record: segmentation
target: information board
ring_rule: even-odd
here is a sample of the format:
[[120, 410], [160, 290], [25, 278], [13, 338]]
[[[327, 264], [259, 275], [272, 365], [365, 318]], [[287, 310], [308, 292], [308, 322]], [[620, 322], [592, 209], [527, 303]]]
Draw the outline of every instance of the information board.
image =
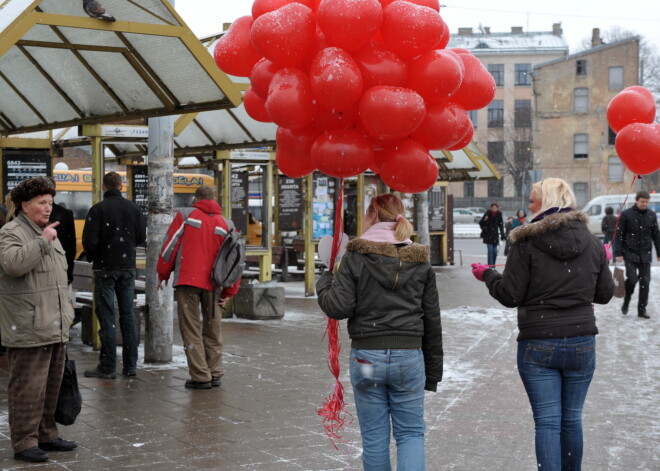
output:
[[3, 150], [3, 192], [2, 199], [8, 193], [22, 181], [28, 179], [38, 176], [49, 176], [51, 173], [51, 159], [47, 150]]
[[231, 177], [231, 219], [241, 234], [247, 235], [248, 227], [248, 172], [232, 172]]
[[280, 176], [278, 180], [279, 231], [296, 231], [301, 230], [303, 223], [303, 179]]
[[335, 179], [329, 177], [316, 171], [313, 176], [313, 191], [312, 214], [312, 239], [321, 239], [324, 235], [333, 235], [335, 202]]
[[442, 186], [434, 186], [428, 191], [429, 223], [429, 231], [442, 231], [446, 230], [446, 187]]
[[132, 168], [132, 179], [131, 184], [133, 200], [140, 208], [146, 218], [148, 214], [148, 187], [149, 183], [148, 178], [148, 165], [134, 165]]

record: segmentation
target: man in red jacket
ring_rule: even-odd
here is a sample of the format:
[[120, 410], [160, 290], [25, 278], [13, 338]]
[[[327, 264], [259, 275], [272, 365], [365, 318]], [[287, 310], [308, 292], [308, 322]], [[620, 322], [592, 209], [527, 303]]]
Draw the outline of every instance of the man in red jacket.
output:
[[157, 267], [160, 290], [174, 270], [173, 285], [176, 289], [175, 294], [179, 324], [184, 344], [191, 379], [186, 381], [185, 387], [191, 389], [207, 389], [220, 386], [222, 372], [222, 356], [221, 313], [216, 313], [216, 296], [219, 295], [217, 304], [222, 308], [229, 299], [238, 292], [239, 281], [233, 286], [217, 293], [212, 280], [213, 266], [228, 229], [227, 223], [221, 215], [222, 209], [214, 197], [214, 189], [203, 184], [195, 191], [195, 201], [192, 208], [178, 212], [167, 232], [166, 239], [162, 248]]

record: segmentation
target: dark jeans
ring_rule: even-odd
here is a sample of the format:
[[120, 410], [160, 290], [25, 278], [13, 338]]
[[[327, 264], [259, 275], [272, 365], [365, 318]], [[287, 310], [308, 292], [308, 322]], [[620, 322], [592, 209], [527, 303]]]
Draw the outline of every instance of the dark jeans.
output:
[[487, 244], [487, 264], [493, 266], [496, 264], [496, 259], [497, 259], [499, 243], [495, 244]]
[[625, 285], [626, 289], [625, 299], [629, 301], [633, 294], [637, 283], [639, 280], [639, 291], [638, 312], [645, 312], [648, 301], [650, 280], [651, 278], [651, 263], [637, 263], [625, 261], [626, 277]]
[[545, 471], [580, 471], [583, 452], [582, 411], [586, 396], [596, 367], [595, 335], [552, 339], [522, 340], [518, 342], [518, 369], [530, 401], [535, 423], [535, 444], [538, 469]]
[[138, 351], [137, 346], [137, 336], [134, 311], [134, 298], [135, 270], [94, 270], [95, 282], [96, 312], [100, 326], [99, 334], [101, 342], [99, 369], [107, 373], [116, 372], [116, 334], [114, 308], [114, 299], [116, 295], [119, 312], [119, 320], [122, 337], [122, 349], [123, 371], [136, 370]]

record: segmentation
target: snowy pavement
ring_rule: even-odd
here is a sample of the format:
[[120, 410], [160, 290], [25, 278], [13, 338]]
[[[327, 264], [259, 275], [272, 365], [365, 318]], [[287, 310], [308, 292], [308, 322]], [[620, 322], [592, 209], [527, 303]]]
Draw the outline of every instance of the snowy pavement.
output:
[[[78, 450], [68, 453], [51, 453], [51, 463], [37, 467], [46, 470], [176, 470], [267, 471], [288, 470], [332, 471], [361, 469], [359, 429], [356, 420], [345, 428], [343, 440], [336, 451], [325, 435], [316, 411], [333, 389], [333, 380], [326, 366], [324, 333], [326, 322], [313, 297], [305, 298], [302, 282], [284, 284], [287, 293], [285, 318], [274, 321], [253, 321], [230, 319], [223, 321], [225, 374], [221, 388], [196, 392], [182, 387], [188, 377], [177, 325], [173, 363], [161, 365], [139, 365], [138, 379], [103, 380], [83, 377], [82, 372], [96, 364], [97, 353], [80, 343], [78, 332], [70, 347], [70, 356], [76, 359], [84, 404], [76, 425], [60, 428], [62, 436], [79, 442]], [[532, 413], [515, 367], [517, 327], [515, 310], [503, 308], [491, 299], [482, 283], [473, 280], [467, 261], [463, 267], [442, 267], [437, 270], [444, 333], [445, 373], [437, 393], [426, 393], [427, 444], [427, 470], [494, 470], [519, 471], [535, 469]], [[653, 266], [649, 321], [621, 315], [618, 298], [606, 306], [596, 306], [598, 363], [584, 413], [585, 456], [584, 470], [660, 470], [660, 345], [658, 341], [660, 314], [660, 267]], [[11, 459], [5, 394], [0, 397], [0, 469], [37, 469]], [[346, 389], [347, 411], [355, 414], [346, 363], [349, 342], [341, 322], [341, 379]], [[0, 356], [0, 385], [6, 390], [7, 374], [5, 359]], [[631, 312], [636, 312], [636, 298], [632, 299]]]

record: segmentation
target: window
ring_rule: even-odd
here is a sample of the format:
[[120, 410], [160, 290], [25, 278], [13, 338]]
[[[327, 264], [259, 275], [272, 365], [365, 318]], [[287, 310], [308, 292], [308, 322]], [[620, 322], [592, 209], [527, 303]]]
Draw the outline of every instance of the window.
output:
[[487, 143], [487, 156], [489, 160], [493, 163], [502, 163], [504, 160], [504, 141], [492, 141]]
[[615, 145], [616, 135], [616, 134], [612, 129], [612, 128], [608, 126], [608, 145]]
[[531, 85], [531, 64], [527, 63], [528, 64], [515, 64], [515, 86], [527, 86]]
[[503, 179], [498, 180], [488, 180], [488, 197], [503, 197]]
[[503, 116], [504, 112], [503, 107], [503, 100], [493, 100], [488, 106], [488, 128], [494, 128], [503, 127]]
[[514, 123], [515, 128], [522, 128], [531, 127], [531, 100], [515, 100]]
[[477, 110], [468, 110], [467, 112], [470, 119], [474, 128], [477, 128]]
[[619, 90], [623, 89], [623, 67], [619, 66], [614, 67], [609, 67], [609, 87], [608, 85], [609, 90]]
[[588, 134], [574, 134], [574, 159], [584, 159], [588, 158]]
[[[518, 168], [531, 168], [531, 156], [532, 156], [531, 149], [531, 141], [515, 141], [514, 144], [514, 159]], [[523, 165], [524, 162], [529, 162], [530, 164], [529, 166]]]
[[504, 64], [488, 64], [488, 70], [491, 74], [495, 80], [496, 86], [504, 86]]
[[573, 189], [577, 204], [578, 208], [583, 207], [588, 203], [588, 184], [583, 182], [577, 182], [573, 184]]
[[474, 182], [470, 181], [468, 182], [464, 182], [464, 186], [463, 190], [464, 192], [464, 197], [470, 198], [474, 197]]
[[574, 88], [574, 107], [573, 111], [576, 113], [586, 113], [589, 111], [588, 92], [588, 88]]
[[576, 63], [576, 75], [581, 76], [587, 75], [587, 61], [585, 60], [577, 60]]
[[608, 156], [608, 181], [613, 182], [623, 182], [623, 173], [624, 171], [622, 162], [618, 156]]

